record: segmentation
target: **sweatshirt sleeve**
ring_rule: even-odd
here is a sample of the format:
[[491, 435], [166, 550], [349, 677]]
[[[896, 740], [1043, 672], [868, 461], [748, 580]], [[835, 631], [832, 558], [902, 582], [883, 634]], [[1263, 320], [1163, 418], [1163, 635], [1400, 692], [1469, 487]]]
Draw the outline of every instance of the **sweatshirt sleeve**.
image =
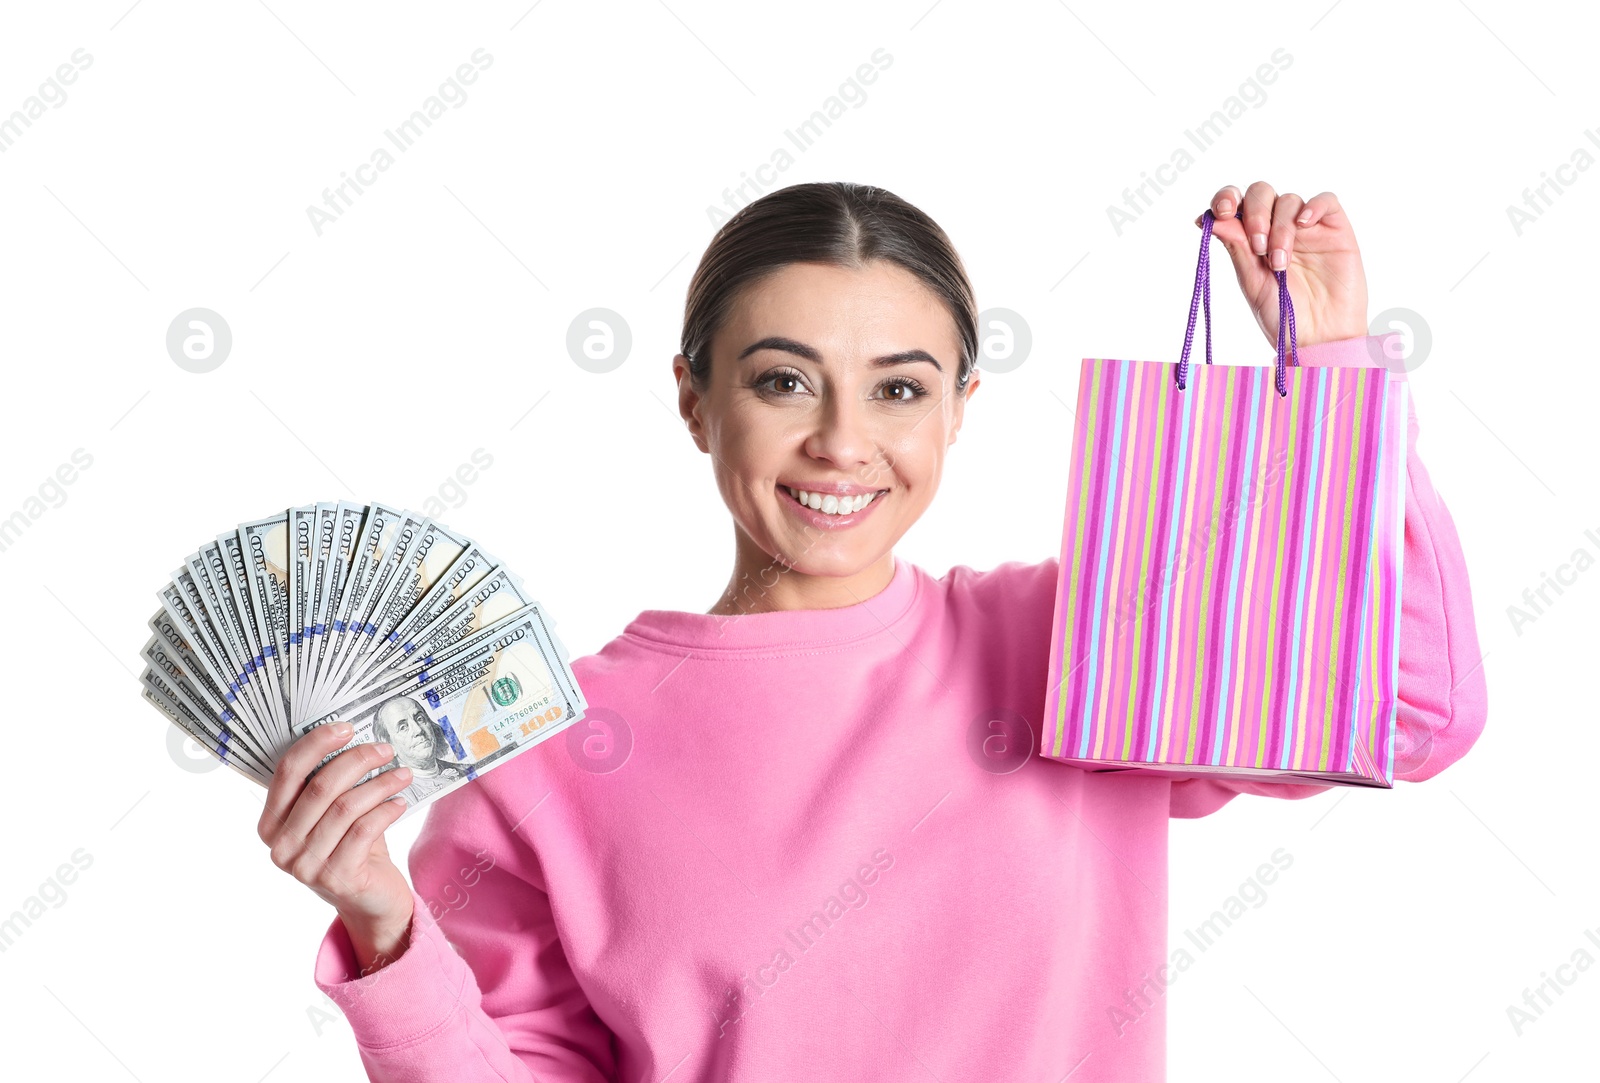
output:
[[314, 978], [318, 987], [339, 1005], [353, 1031], [369, 1079], [375, 1083], [538, 1081], [542, 1083], [601, 1083], [615, 1078], [612, 1036], [588, 1002], [564, 955], [535, 853], [513, 834], [479, 782], [465, 786], [436, 801], [409, 856], [415, 907], [406, 950], [390, 964], [364, 977], [358, 974], [351, 942], [341, 920], [335, 917], [317, 954]]
[[[1404, 503], [1404, 537], [1399, 644], [1398, 705], [1394, 758], [1394, 778], [1414, 782], [1427, 780], [1462, 757], [1480, 735], [1486, 720], [1486, 685], [1466, 562], [1452, 519], [1417, 452], [1418, 426], [1414, 396], [1408, 396], [1406, 488]], [[1177, 818], [1196, 818], [1218, 810], [1239, 793], [1299, 800], [1335, 787], [1326, 785], [1214, 780], [1198, 778], [1173, 782], [1170, 814]], [[1301, 364], [1382, 367], [1386, 356], [1399, 356], [1400, 334], [1393, 332], [1302, 347], [1297, 352]]]

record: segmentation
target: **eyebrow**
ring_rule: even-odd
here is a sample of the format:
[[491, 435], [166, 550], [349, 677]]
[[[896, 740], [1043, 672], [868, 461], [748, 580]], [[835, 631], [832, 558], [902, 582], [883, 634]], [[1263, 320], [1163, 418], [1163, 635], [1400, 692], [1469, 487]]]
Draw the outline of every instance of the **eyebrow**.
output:
[[[794, 354], [816, 364], [823, 364], [821, 352], [806, 344], [781, 336], [769, 336], [749, 345], [736, 358], [741, 361], [755, 352], [766, 349], [777, 350]], [[919, 348], [915, 348], [870, 359], [869, 364], [878, 367], [925, 361], [931, 364], [942, 373], [942, 367], [936, 359], [926, 351]]]

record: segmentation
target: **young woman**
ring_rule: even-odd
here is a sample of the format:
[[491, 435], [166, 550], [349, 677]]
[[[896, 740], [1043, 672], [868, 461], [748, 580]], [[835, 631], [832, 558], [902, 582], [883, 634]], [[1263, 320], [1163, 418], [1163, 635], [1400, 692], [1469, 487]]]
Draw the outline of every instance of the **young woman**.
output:
[[[402, 770], [349, 788], [390, 751], [368, 745], [335, 759], [306, 786], [310, 768], [347, 738], [331, 726], [306, 736], [281, 762], [259, 827], [275, 862], [338, 909], [316, 961], [315, 980], [346, 1012], [372, 1080], [910, 1080], [1148, 1081], [1164, 1078], [1168, 818], [1208, 815], [1239, 793], [1299, 799], [1329, 788], [1093, 773], [1035, 756], [1002, 773], [969, 752], [975, 723], [1016, 711], [1039, 733], [1059, 561], [954, 569], [937, 579], [892, 552], [930, 503], [978, 382], [975, 296], [950, 240], [928, 216], [881, 188], [821, 182], [776, 190], [742, 209], [712, 239], [689, 288], [680, 354], [673, 359], [680, 411], [732, 515], [738, 554], [725, 593], [706, 613], [648, 610], [573, 670], [606, 732], [632, 734], [632, 753], [618, 770], [594, 772], [552, 740], [437, 802], [409, 856], [414, 891], [387, 855], [382, 832], [398, 816]], [[1450, 518], [1415, 451], [1415, 412], [1409, 420], [1396, 778], [1423, 781], [1462, 756], [1484, 726], [1485, 688], [1463, 555]], [[1287, 267], [1303, 365], [1379, 365], [1383, 343], [1367, 337], [1365, 280], [1350, 222], [1332, 192], [1305, 201], [1260, 182], [1214, 195], [1215, 228], [1269, 342], [1278, 334], [1274, 269]], [[988, 514], [1014, 492], [983, 494]]]

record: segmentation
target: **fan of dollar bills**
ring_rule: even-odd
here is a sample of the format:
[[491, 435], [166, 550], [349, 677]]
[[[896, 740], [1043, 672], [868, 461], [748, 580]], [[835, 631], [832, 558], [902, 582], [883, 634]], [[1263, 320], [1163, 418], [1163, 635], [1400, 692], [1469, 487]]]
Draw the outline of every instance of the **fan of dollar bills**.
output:
[[414, 781], [402, 793], [409, 809], [466, 782], [582, 719], [586, 705], [551, 620], [516, 577], [473, 541], [424, 516], [382, 504], [320, 503], [247, 523], [198, 548], [158, 591], [161, 607], [148, 624], [154, 634], [144, 648], [143, 696], [172, 722], [233, 769], [265, 786], [288, 746], [317, 725], [343, 720], [355, 728], [350, 744], [388, 742], [396, 754], [382, 769], [410, 767]]

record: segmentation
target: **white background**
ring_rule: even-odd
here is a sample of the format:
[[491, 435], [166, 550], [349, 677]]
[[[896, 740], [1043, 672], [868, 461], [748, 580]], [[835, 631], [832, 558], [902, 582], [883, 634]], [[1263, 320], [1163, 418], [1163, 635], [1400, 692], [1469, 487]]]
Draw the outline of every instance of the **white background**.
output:
[[[255, 834], [258, 792], [231, 772], [183, 770], [167, 749], [167, 723], [138, 699], [135, 676], [158, 581], [203, 539], [286, 505], [345, 497], [421, 506], [480, 447], [494, 462], [441, 518], [493, 547], [537, 589], [574, 657], [594, 651], [643, 608], [706, 610], [728, 580], [733, 531], [708, 469], [675, 415], [671, 374], [686, 287], [724, 197], [880, 47], [894, 58], [865, 96], [771, 184], [840, 178], [884, 185], [932, 214], [961, 249], [983, 306], [1015, 309], [1032, 329], [1032, 353], [1015, 371], [986, 373], [934, 505], [896, 552], [932, 571], [1050, 557], [1058, 545], [1078, 359], [1086, 355], [1177, 360], [1199, 235], [1191, 220], [1224, 183], [1340, 195], [1364, 250], [1373, 314], [1402, 307], [1428, 325], [1433, 347], [1412, 372], [1424, 461], [1453, 515], [1469, 561], [1491, 706], [1485, 735], [1465, 759], [1431, 782], [1277, 803], [1252, 796], [1172, 829], [1172, 947], [1283, 846], [1294, 864], [1169, 991], [1171, 1079], [1513, 1080], [1591, 1076], [1600, 968], [1586, 972], [1519, 1037], [1506, 1010], [1600, 930], [1591, 770], [1598, 754], [1592, 688], [1600, 573], [1588, 570], [1520, 634], [1506, 610], [1581, 549], [1599, 555], [1591, 314], [1600, 169], [1584, 172], [1519, 236], [1505, 209], [1572, 158], [1595, 114], [1594, 23], [1573, 24], [1580, 5], [1505, 3], [1194, 5], [1020, 2], [736, 4], [701, 0], [391, 5], [118, 2], [4, 7], [0, 17], [0, 116], [18, 107], [80, 47], [94, 58], [66, 94], [0, 155], [0, 297], [7, 419], [0, 436], [0, 519], [18, 509], [80, 447], [94, 461], [0, 558], [12, 763], [4, 793], [0, 916], [20, 907], [78, 849], [93, 862], [0, 958], [7, 1053], [53, 1079], [361, 1079], [349, 1028], [310, 982], [314, 950], [332, 912], [273, 866]], [[305, 214], [480, 46], [494, 58], [468, 93], [319, 237]], [[1119, 236], [1106, 214], [1281, 47], [1293, 62], [1238, 121]], [[181, 371], [164, 347], [168, 323], [192, 306], [214, 309], [232, 328], [232, 354], [208, 375]], [[616, 371], [594, 375], [567, 356], [567, 324], [589, 307], [612, 308], [631, 328], [633, 351]], [[1216, 246], [1218, 361], [1265, 364], [1271, 356]], [[396, 853], [413, 839], [420, 816], [393, 831]]]

